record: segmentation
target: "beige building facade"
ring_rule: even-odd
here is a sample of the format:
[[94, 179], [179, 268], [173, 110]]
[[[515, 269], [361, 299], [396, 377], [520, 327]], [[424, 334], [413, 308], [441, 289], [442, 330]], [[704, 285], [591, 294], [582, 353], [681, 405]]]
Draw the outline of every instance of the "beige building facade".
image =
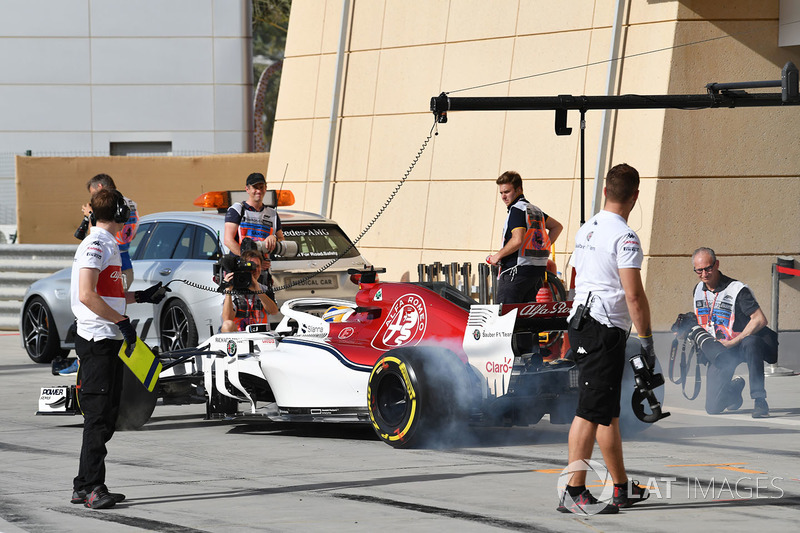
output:
[[[445, 90], [453, 96], [506, 96], [703, 94], [707, 83], [779, 79], [786, 61], [800, 65], [800, 46], [778, 46], [779, 29], [794, 22], [780, 17], [780, 1], [567, 0], [556, 2], [525, 0], [293, 0], [268, 176], [269, 186], [292, 188], [300, 209], [319, 212], [327, 194], [327, 212], [354, 238], [368, 225], [406, 173], [435, 123], [428, 101]], [[711, 110], [660, 109], [611, 111], [607, 114], [608, 135], [602, 134], [603, 110], [586, 113], [586, 217], [591, 216], [596, 171], [624, 161], [638, 168], [642, 177], [640, 201], [629, 222], [642, 238], [645, 252], [644, 276], [657, 330], [666, 331], [678, 312], [689, 311], [695, 277], [689, 258], [695, 248], [708, 245], [718, 252], [724, 273], [748, 282], [770, 318], [771, 264], [784, 255], [800, 257], [800, 149], [800, 106], [794, 107]], [[496, 111], [492, 112], [452, 112], [432, 138], [393, 201], [358, 245], [371, 261], [388, 269], [385, 280], [416, 279], [417, 263], [480, 261], [497, 249], [506, 212], [493, 181], [503, 171], [513, 169], [523, 174], [526, 197], [564, 224], [566, 230], [554, 246], [557, 268], [565, 273], [580, 220], [579, 113], [568, 113], [572, 136], [555, 136], [553, 111]], [[800, 280], [781, 281], [780, 329], [800, 329]], [[609, 84], [609, 58], [622, 57]], [[617, 50], [611, 50], [615, 31], [619, 38]]]

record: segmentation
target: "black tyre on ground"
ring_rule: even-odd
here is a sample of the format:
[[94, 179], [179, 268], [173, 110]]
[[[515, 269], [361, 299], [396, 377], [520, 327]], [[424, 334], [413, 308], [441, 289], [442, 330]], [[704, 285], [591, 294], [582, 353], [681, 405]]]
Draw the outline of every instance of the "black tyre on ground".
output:
[[368, 382], [367, 398], [371, 421], [376, 432], [383, 441], [396, 448], [402, 448], [448, 444], [454, 441], [460, 429], [466, 424], [470, 410], [476, 398], [467, 367], [452, 351], [440, 347], [424, 346], [396, 348], [384, 354], [374, 365]]
[[22, 333], [27, 354], [35, 363], [49, 363], [57, 357], [64, 357], [70, 352], [60, 347], [60, 340], [52, 313], [44, 299], [39, 296], [34, 296], [26, 304], [22, 319]]
[[160, 323], [160, 347], [161, 351], [170, 351], [197, 346], [198, 336], [196, 325], [193, 317], [186, 304], [182, 301], [178, 299], [173, 299], [166, 304], [162, 312]]

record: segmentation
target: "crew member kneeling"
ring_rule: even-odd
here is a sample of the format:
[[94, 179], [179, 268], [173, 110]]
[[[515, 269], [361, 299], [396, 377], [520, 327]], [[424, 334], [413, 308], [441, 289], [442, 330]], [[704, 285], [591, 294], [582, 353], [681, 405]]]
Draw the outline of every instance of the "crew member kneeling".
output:
[[[245, 331], [248, 324], [268, 324], [268, 315], [277, 314], [279, 310], [274, 300], [274, 294], [269, 286], [258, 282], [262, 272], [262, 260], [266, 270], [269, 269], [270, 260], [262, 258], [261, 254], [256, 251], [248, 251], [243, 253], [241, 257], [243, 261], [251, 262], [255, 267], [251, 272], [251, 281], [247, 293], [238, 293], [230, 289], [226, 290], [223, 305], [222, 318], [223, 322], [221, 332]], [[234, 273], [227, 273], [223, 279], [227, 282], [231, 282]]]
[[744, 361], [748, 366], [750, 381], [750, 396], [754, 401], [753, 418], [769, 418], [769, 409], [766, 399], [764, 368], [764, 360], [770, 349], [759, 334], [767, 324], [767, 320], [752, 292], [746, 285], [721, 273], [719, 269], [719, 261], [711, 248], [702, 247], [694, 252], [692, 258], [694, 270], [700, 279], [693, 293], [694, 311], [699, 323], [727, 349], [710, 361], [707, 369], [706, 410], [709, 414], [718, 414], [726, 410], [738, 410], [743, 403], [742, 392], [746, 382], [741, 376], [731, 379], [737, 366]]

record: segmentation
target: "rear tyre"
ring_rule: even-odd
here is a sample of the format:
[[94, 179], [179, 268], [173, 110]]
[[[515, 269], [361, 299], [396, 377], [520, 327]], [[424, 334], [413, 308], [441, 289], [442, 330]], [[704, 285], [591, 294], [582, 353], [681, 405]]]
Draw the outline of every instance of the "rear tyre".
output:
[[27, 354], [35, 363], [49, 363], [57, 357], [65, 357], [70, 351], [60, 348], [60, 341], [53, 315], [44, 299], [39, 296], [34, 296], [28, 302], [22, 317], [22, 333]]
[[466, 420], [475, 398], [466, 366], [452, 351], [443, 348], [418, 346], [394, 349], [386, 353], [376, 362], [370, 375], [367, 393], [368, 407], [373, 428], [383, 441], [396, 448], [444, 445], [452, 444]]
[[190, 347], [196, 347], [198, 342], [198, 334], [194, 319], [186, 304], [182, 301], [178, 299], [173, 299], [164, 307], [161, 318], [160, 325], [160, 348], [162, 352], [177, 350]]
[[[546, 287], [550, 290], [553, 301], [560, 302], [566, 301], [567, 297], [566, 291], [562, 282], [556, 275], [548, 271], [546, 276], [547, 281], [541, 285]], [[559, 331], [550, 333], [548, 340], [543, 346], [548, 347], [555, 345], [564, 335], [564, 331]]]

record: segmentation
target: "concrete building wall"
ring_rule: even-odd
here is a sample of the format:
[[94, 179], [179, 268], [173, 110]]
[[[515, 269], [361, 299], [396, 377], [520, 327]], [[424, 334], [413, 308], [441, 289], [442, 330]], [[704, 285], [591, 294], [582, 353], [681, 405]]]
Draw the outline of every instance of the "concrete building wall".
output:
[[[368, 225], [402, 178], [433, 125], [428, 100], [446, 90], [453, 96], [532, 96], [605, 94], [615, 2], [499, 0], [351, 1], [340, 109], [336, 125], [330, 213], [353, 237]], [[637, 167], [642, 175], [640, 202], [629, 223], [642, 237], [646, 255], [644, 274], [657, 328], [666, 331], [678, 312], [688, 311], [694, 276], [687, 258], [701, 244], [718, 249], [724, 272], [749, 282], [765, 309], [769, 309], [769, 265], [777, 255], [800, 255], [799, 229], [784, 226], [788, 215], [797, 213], [800, 196], [796, 142], [800, 108], [738, 110], [630, 110], [611, 113], [611, 133], [607, 140], [610, 165], [625, 161]], [[402, 188], [358, 246], [371, 261], [388, 269], [386, 279], [416, 278], [417, 263], [479, 261], [497, 249], [506, 211], [497, 194], [494, 178], [512, 168], [524, 175], [526, 196], [566, 226], [554, 249], [559, 270], [565, 271], [580, 218], [579, 113], [568, 114], [572, 136], [554, 136], [554, 112], [452, 112], [433, 137]], [[797, 47], [777, 47], [779, 2], [630, 1], [625, 4], [615, 94], [704, 93], [707, 82], [777, 79], [786, 60], [800, 64]], [[301, 209], [320, 210], [343, 0], [293, 1], [268, 182], [294, 189]], [[593, 110], [586, 115], [586, 211], [590, 214], [602, 112]], [[781, 307], [782, 328], [800, 328], [796, 302]], [[783, 303], [797, 300], [797, 284], [783, 298]]]

